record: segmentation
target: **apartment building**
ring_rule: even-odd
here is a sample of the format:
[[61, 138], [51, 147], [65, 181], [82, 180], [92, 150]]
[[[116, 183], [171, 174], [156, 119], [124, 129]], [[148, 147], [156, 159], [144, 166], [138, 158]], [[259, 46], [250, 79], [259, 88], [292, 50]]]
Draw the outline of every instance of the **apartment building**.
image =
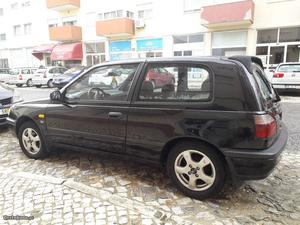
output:
[[[10, 59], [15, 48], [23, 48], [23, 59], [18, 55], [15, 59], [37, 65], [61, 64], [69, 67], [80, 64], [87, 65], [92, 65], [107, 61], [131, 58], [185, 56], [220, 55], [224, 56], [237, 55], [258, 55], [267, 68], [272, 68], [282, 62], [299, 62], [300, 38], [300, 0], [163, 0], [133, 0], [129, 1], [115, 0], [104, 1], [94, 0], [29, 0], [32, 21], [25, 22], [23, 17], [19, 16], [21, 22], [14, 22], [10, 21], [4, 27], [0, 26], [0, 58], [7, 56], [9, 67], [16, 66], [14, 60]], [[27, 39], [26, 35], [15, 37], [19, 28], [14, 26], [20, 25], [23, 33], [25, 33], [27, 23], [31, 23], [31, 37], [29, 42], [21, 41]], [[8, 12], [5, 16], [5, 6], [1, 17], [1, 3], [0, 4], [0, 23], [3, 24], [1, 19], [13, 14], [13, 0], [9, 0], [7, 4]], [[1, 41], [4, 33], [6, 33], [6, 40]], [[41, 7], [37, 13], [34, 6]], [[35, 28], [41, 32], [34, 32]]]

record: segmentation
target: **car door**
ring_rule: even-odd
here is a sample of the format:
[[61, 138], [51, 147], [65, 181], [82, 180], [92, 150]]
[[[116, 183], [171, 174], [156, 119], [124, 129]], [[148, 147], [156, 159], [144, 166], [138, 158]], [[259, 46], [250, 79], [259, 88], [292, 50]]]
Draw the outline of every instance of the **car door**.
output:
[[[94, 68], [86, 73], [63, 90], [63, 102], [51, 103], [48, 108], [46, 116], [47, 132], [47, 139], [52, 143], [56, 145], [75, 146], [88, 149], [121, 153], [125, 150], [125, 145], [126, 125], [129, 108], [129, 101], [132, 91], [131, 86], [140, 64], [134, 63], [133, 64], [111, 65]], [[128, 77], [119, 85], [115, 87], [107, 85], [101, 81], [102, 76], [105, 76], [107, 72], [115, 70], [124, 70]], [[92, 82], [96, 79], [99, 83]]]
[[[165, 144], [173, 138], [184, 136], [188, 130], [194, 135], [204, 135], [201, 127], [205, 127], [205, 124], [209, 122], [211, 115], [196, 109], [203, 107], [208, 107], [207, 105], [212, 95], [210, 85], [204, 92], [204, 82], [209, 84], [210, 74], [204, 66], [196, 64], [177, 62], [172, 63], [148, 63], [138, 83], [139, 88], [137, 88], [132, 101], [127, 123], [126, 148], [127, 154], [142, 158], [149, 161], [155, 161], [159, 162], [161, 152]], [[159, 88], [153, 88], [147, 79], [148, 72], [154, 69], [161, 69], [171, 74], [175, 79], [177, 83], [168, 83]], [[206, 76], [206, 80], [197, 80], [196, 82], [190, 79], [190, 71], [194, 68], [203, 68], [203, 72]], [[161, 76], [165, 76], [163, 73]]]

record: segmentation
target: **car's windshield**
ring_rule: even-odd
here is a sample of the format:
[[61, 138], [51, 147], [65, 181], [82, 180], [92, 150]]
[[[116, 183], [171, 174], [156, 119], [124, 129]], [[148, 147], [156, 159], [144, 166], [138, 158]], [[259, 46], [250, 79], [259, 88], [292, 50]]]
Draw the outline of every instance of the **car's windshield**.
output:
[[9, 72], [10, 75], [18, 75], [19, 73], [19, 69], [10, 69]]
[[286, 65], [283, 65], [279, 66], [279, 67], [277, 71], [280, 72], [300, 72], [300, 64], [290, 64]]

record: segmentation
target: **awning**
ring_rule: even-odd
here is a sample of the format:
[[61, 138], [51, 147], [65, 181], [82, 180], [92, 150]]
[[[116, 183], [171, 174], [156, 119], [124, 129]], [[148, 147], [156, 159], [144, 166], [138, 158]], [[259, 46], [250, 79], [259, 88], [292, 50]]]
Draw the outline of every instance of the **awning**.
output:
[[216, 26], [242, 25], [249, 25], [253, 23], [254, 13], [254, 4], [253, 0], [246, 0], [248, 1], [243, 1], [230, 3], [220, 4], [209, 6], [203, 7], [203, 11], [201, 15], [202, 22], [202, 26], [203, 25], [209, 28], [212, 28]]
[[65, 44], [57, 45], [53, 50], [51, 54], [51, 59], [52, 61], [65, 60], [82, 60], [83, 56], [82, 47], [82, 43], [74, 43], [70, 44]]
[[46, 44], [44, 45], [38, 46], [34, 48], [33, 47], [32, 55], [39, 59], [40, 60], [44, 59], [43, 58], [43, 54], [51, 54], [51, 53], [53, 49], [56, 45], [57, 44]]

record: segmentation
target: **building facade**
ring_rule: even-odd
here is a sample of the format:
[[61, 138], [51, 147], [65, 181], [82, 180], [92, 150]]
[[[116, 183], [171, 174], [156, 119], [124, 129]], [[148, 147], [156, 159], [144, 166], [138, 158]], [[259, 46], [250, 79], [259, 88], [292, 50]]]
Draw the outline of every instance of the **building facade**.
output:
[[[4, 25], [5, 18], [13, 16], [13, 9], [16, 2], [20, 5], [30, 1], [28, 9], [18, 9], [23, 12], [18, 17], [20, 21], [11, 21], [0, 28], [0, 66], [8, 66], [12, 67], [28, 63], [27, 67], [40, 64], [46, 65], [61, 64], [69, 67], [80, 64], [89, 66], [103, 62], [131, 58], [186, 56], [202, 56], [213, 55], [220, 56], [243, 55], [258, 55], [263, 61], [266, 68], [271, 69], [282, 62], [300, 62], [300, 56], [300, 0], [163, 0], [134, 0], [130, 1], [114, 0], [107, 1], [91, 0], [37, 0], [25, 1], [10, 0], [0, 3], [0, 23]], [[26, 37], [27, 29], [31, 22], [31, 38]], [[28, 21], [24, 21], [26, 11], [31, 12]], [[20, 29], [25, 34], [19, 36]], [[35, 13], [36, 7], [40, 7], [39, 11]], [[21, 40], [28, 38], [29, 42]], [[38, 35], [34, 30], [39, 30]]]

